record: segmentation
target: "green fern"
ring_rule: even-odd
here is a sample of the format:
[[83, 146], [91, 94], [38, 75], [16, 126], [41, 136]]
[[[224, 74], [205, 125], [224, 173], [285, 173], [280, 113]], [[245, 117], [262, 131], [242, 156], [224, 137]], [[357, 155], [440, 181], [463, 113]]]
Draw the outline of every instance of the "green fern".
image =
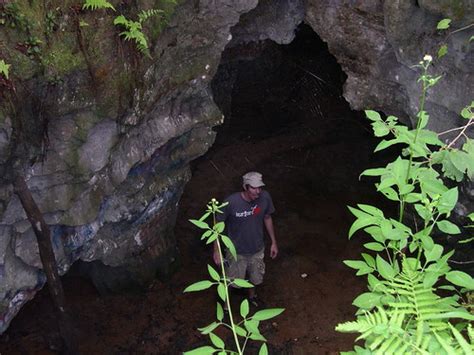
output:
[[125, 31], [123, 31], [119, 34], [126, 40], [135, 42], [138, 50], [148, 56], [150, 56], [148, 49], [148, 42], [146, 37], [142, 30], [142, 23], [152, 17], [160, 15], [165, 12], [162, 10], [156, 9], [142, 10], [138, 16], [138, 21], [134, 21], [129, 19], [122, 15], [119, 16], [114, 19], [114, 25], [125, 27]]
[[83, 3], [82, 9], [91, 10], [102, 9], [106, 9], [110, 8], [114, 11], [116, 11], [114, 7], [111, 3], [106, 0], [85, 0], [84, 5]]
[[[356, 321], [343, 323], [337, 326], [336, 330], [342, 332], [361, 333], [357, 340], [364, 339], [367, 350], [374, 354], [401, 354], [406, 353], [429, 354], [472, 354], [474, 333], [469, 325], [468, 329], [469, 343], [463, 336], [458, 329], [454, 328], [446, 319], [457, 318], [473, 321], [474, 316], [459, 305], [455, 296], [442, 298], [435, 293], [436, 288], [427, 288], [424, 284], [424, 275], [422, 269], [415, 269], [414, 259], [406, 258], [402, 264], [402, 271], [390, 280], [376, 280], [382, 284], [377, 284], [377, 291], [371, 299], [377, 300], [377, 294], [381, 303], [367, 310], [360, 311]], [[372, 274], [372, 286], [376, 283]], [[387, 302], [383, 302], [382, 296], [386, 297]], [[458, 323], [461, 328], [462, 323]], [[354, 353], [364, 353], [359, 351]]]
[[148, 19], [154, 16], [160, 16], [165, 13], [163, 12], [165, 11], [158, 9], [151, 9], [147, 10], [142, 10], [138, 15], [139, 22], [142, 23]]

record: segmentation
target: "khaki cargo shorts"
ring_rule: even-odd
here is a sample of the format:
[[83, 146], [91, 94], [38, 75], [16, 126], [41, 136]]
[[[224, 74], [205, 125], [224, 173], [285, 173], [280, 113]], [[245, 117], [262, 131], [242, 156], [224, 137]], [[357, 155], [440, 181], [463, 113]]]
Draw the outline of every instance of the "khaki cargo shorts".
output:
[[243, 279], [247, 279], [246, 277], [247, 275], [249, 281], [255, 286], [261, 284], [263, 281], [263, 277], [265, 273], [264, 254], [264, 248], [258, 252], [252, 255], [237, 255], [237, 259], [236, 261], [228, 251], [226, 255], [227, 265], [226, 270], [227, 276], [231, 279], [238, 278]]

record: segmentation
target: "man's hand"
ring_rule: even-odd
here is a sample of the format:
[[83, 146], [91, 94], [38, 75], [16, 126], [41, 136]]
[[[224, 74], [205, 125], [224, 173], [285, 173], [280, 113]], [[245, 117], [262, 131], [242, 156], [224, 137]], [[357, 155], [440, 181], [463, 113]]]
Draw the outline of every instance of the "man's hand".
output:
[[278, 253], [278, 247], [276, 243], [272, 243], [271, 245], [270, 252], [270, 256], [273, 260], [274, 259], [277, 257]]
[[218, 250], [216, 249], [214, 249], [213, 254], [213, 259], [216, 265], [220, 265], [222, 261]]

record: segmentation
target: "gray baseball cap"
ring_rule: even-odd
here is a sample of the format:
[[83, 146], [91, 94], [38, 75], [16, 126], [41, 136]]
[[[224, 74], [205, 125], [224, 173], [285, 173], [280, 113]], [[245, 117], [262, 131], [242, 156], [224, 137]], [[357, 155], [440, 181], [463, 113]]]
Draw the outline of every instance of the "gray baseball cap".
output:
[[242, 176], [243, 180], [243, 186], [248, 185], [252, 186], [253, 187], [260, 187], [265, 186], [262, 179], [262, 174], [258, 172], [249, 172]]

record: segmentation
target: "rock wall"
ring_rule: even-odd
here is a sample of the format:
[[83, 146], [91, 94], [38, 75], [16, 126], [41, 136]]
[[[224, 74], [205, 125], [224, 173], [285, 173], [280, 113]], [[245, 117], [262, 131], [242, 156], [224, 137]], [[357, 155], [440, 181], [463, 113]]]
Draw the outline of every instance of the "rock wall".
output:
[[[304, 20], [325, 41], [347, 75], [344, 94], [354, 109], [371, 108], [398, 115], [409, 121], [418, 106], [417, 72], [412, 67], [426, 53], [435, 53], [444, 36], [435, 31], [437, 21], [446, 16], [453, 17], [454, 29], [473, 22], [471, 2], [456, 2], [456, 8], [443, 1], [353, 1], [187, 0], [179, 5], [162, 33], [151, 38], [150, 59], [138, 53], [131, 43], [121, 41], [111, 23], [116, 15], [109, 10], [84, 11], [69, 1], [58, 2], [57, 8], [45, 9], [42, 1], [20, 1], [20, 12], [1, 15], [8, 21], [17, 21], [22, 12], [44, 25], [35, 33], [44, 37], [40, 44], [32, 40], [35, 24], [23, 34], [16, 29], [0, 28], [0, 56], [13, 66], [10, 80], [1, 79], [0, 128], [0, 166], [3, 177], [0, 188], [0, 332], [4, 331], [18, 311], [45, 283], [34, 235], [8, 179], [12, 169], [22, 172], [51, 229], [54, 249], [62, 274], [76, 261], [89, 262], [88, 271], [100, 289], [113, 289], [129, 283], [145, 284], [159, 272], [166, 273], [176, 256], [173, 228], [178, 204], [184, 185], [190, 179], [189, 162], [207, 151], [215, 137], [212, 127], [222, 122], [223, 117], [213, 101], [210, 82], [216, 72], [223, 50], [270, 39], [278, 43], [290, 43], [297, 26]], [[465, 41], [473, 33], [462, 31], [447, 37], [450, 52], [435, 68], [444, 75], [442, 83], [428, 93], [428, 106], [435, 129], [445, 129], [457, 124], [457, 112], [470, 101], [473, 87], [473, 50]], [[112, 0], [118, 11], [133, 15], [138, 11]], [[139, 8], [151, 8], [161, 1], [137, 1]], [[223, 87], [232, 87], [232, 73]], [[219, 100], [229, 103], [229, 98], [221, 93]]]

